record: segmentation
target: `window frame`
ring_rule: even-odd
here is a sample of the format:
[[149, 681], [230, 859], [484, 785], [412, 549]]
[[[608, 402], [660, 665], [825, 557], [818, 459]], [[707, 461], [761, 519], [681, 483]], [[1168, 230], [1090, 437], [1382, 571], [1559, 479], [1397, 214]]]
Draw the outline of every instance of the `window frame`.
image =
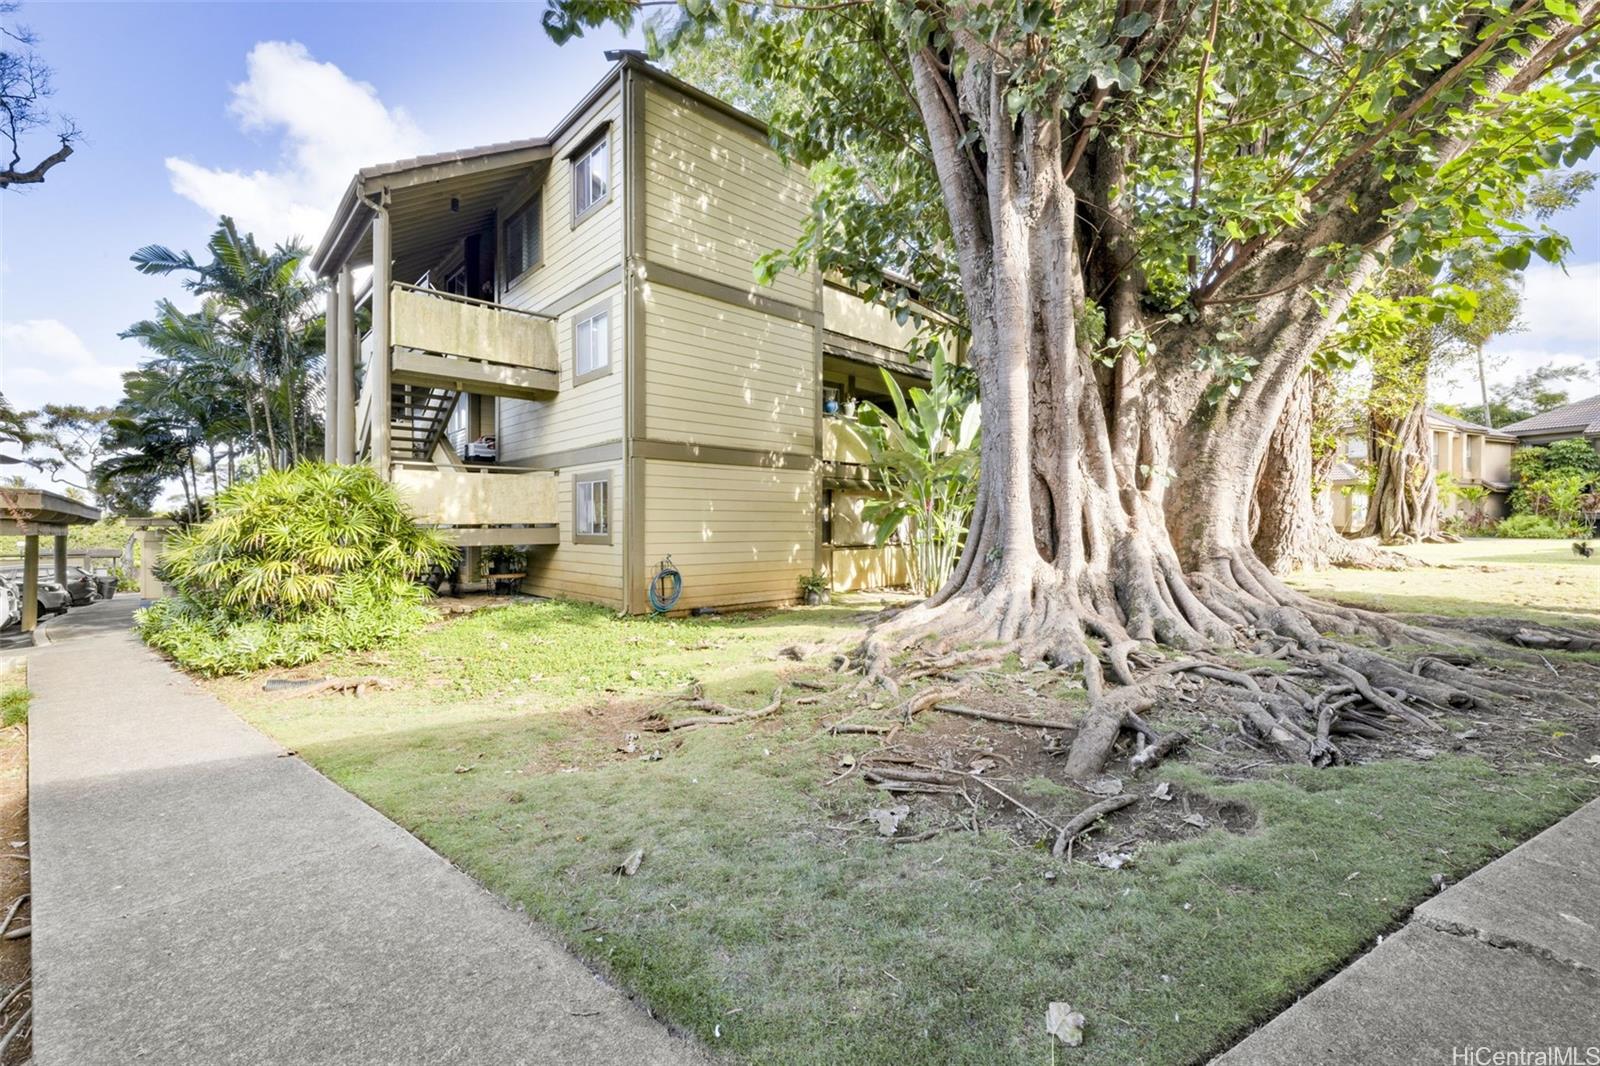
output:
[[[527, 275], [544, 266], [544, 246], [543, 201], [542, 190], [536, 190], [514, 208], [505, 212], [503, 220], [498, 225], [499, 242], [497, 249], [497, 257], [501, 265], [502, 283], [502, 294]], [[538, 243], [537, 255], [533, 262], [516, 273], [512, 273], [512, 264], [509, 258], [509, 243], [506, 236], [513, 222], [523, 215], [531, 212], [535, 220]]]
[[[612, 332], [610, 322], [611, 302], [609, 298], [587, 306], [574, 314], [571, 327], [570, 340], [572, 363], [572, 378], [574, 386], [610, 375], [615, 362]], [[579, 327], [592, 321], [601, 315], [605, 316], [607, 328], [605, 350], [606, 360], [604, 365], [579, 373], [578, 348]]]
[[[610, 127], [608, 123], [569, 154], [569, 176], [571, 207], [571, 227], [575, 228], [584, 220], [594, 214], [611, 200], [613, 192], [613, 164], [610, 146]], [[597, 148], [604, 146], [606, 155], [605, 172], [605, 192], [601, 197], [580, 209], [578, 195], [579, 183], [578, 178], [580, 166], [589, 162]]]
[[[613, 514], [613, 470], [608, 469], [571, 474], [572, 511], [572, 536], [574, 544], [588, 544], [609, 545], [613, 544], [615, 525]], [[585, 533], [581, 531], [580, 514], [580, 486], [584, 484], [599, 484], [605, 484], [606, 506], [605, 510], [606, 528], [603, 533]]]

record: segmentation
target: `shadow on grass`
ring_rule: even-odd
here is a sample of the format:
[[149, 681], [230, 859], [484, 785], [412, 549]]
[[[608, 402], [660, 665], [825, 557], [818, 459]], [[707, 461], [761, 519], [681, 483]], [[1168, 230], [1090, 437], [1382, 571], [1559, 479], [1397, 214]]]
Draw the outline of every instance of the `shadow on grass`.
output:
[[[823, 788], [840, 755], [871, 744], [816, 734], [820, 709], [800, 707], [750, 729], [710, 729], [663, 739], [660, 762], [618, 755], [588, 737], [583, 713], [474, 721], [298, 747], [304, 757], [512, 902], [557, 929], [574, 950], [642, 996], [659, 1015], [741, 1059], [791, 1062], [914, 1063], [1050, 1061], [1042, 1019], [1048, 1002], [1065, 999], [1089, 1016], [1086, 1045], [1096, 1063], [1195, 1062], [1225, 1047], [1361, 949], [1432, 891], [1431, 875], [1462, 876], [1600, 792], [1596, 778], [1540, 770], [1509, 776], [1477, 760], [1453, 757], [1324, 770], [1284, 768], [1268, 779], [1223, 785], [1178, 762], [1153, 776], [1255, 808], [1262, 827], [1246, 836], [1211, 831], [1186, 842], [1142, 847], [1135, 865], [1113, 872], [1080, 862], [1069, 867], [1004, 832], [950, 834], [908, 847], [885, 847], [859, 821], [882, 798], [854, 778]], [[553, 748], [572, 752], [582, 769], [540, 773]], [[636, 847], [646, 854], [637, 876], [621, 878], [613, 870]], [[756, 672], [719, 687], [759, 684]]]
[[1566, 606], [1559, 609], [1548, 609], [1530, 605], [1487, 604], [1471, 598], [1471, 578], [1467, 573], [1456, 578], [1462, 592], [1460, 596], [1343, 590], [1309, 587], [1302, 589], [1315, 598], [1342, 605], [1388, 613], [1453, 615], [1464, 618], [1499, 617], [1524, 619], [1556, 626], [1569, 626], [1586, 621], [1591, 626], [1600, 626], [1600, 607]]

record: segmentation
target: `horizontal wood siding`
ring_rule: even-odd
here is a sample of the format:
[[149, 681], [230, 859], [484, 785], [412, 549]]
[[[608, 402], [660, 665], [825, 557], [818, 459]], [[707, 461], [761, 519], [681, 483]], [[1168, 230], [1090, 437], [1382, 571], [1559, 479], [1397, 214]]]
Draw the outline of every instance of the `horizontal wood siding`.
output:
[[[533, 548], [529, 553], [528, 577], [523, 584], [523, 590], [532, 594], [573, 599], [619, 608], [621, 604], [625, 508], [625, 464], [619, 462], [566, 468], [559, 470], [556, 479], [556, 512], [560, 520], [560, 543], [554, 546]], [[573, 508], [572, 493], [573, 475], [607, 471], [611, 478], [612, 544], [574, 543], [572, 520]]]
[[[613, 92], [557, 144], [542, 190], [542, 263], [510, 283], [500, 302], [536, 312], [565, 298], [596, 277], [620, 265], [623, 257], [623, 144], [621, 93]], [[623, 434], [623, 303], [620, 286], [563, 314], [554, 325], [561, 376], [559, 393], [549, 401], [499, 400], [497, 409], [498, 443], [501, 461], [517, 461], [542, 454], [620, 440]], [[572, 226], [572, 167], [567, 155], [609, 122], [611, 188], [608, 202]], [[611, 375], [573, 385], [572, 318], [603, 300], [610, 304]], [[522, 201], [518, 194], [502, 206], [502, 218]]]
[[809, 454], [814, 451], [814, 337], [812, 327], [652, 283], [645, 296], [645, 436], [652, 439]]
[[809, 471], [652, 460], [645, 463], [645, 521], [644, 536], [646, 573], [669, 553], [685, 582], [678, 609], [706, 606], [727, 607], [794, 602], [798, 597], [798, 577], [814, 570], [815, 476]]
[[[516, 279], [505, 279], [508, 286], [499, 302], [536, 311], [622, 261], [623, 170], [621, 93], [613, 93], [556, 145], [542, 189], [542, 263]], [[610, 128], [610, 200], [572, 226], [572, 162], [566, 157], [608, 123]], [[523, 199], [516, 194], [510, 202], [502, 205], [501, 222]]]
[[[620, 440], [623, 433], [623, 312], [623, 289], [618, 285], [595, 299], [562, 315], [555, 325], [560, 364], [560, 391], [549, 401], [499, 399], [497, 408], [498, 444], [501, 461], [517, 461], [544, 454]], [[608, 306], [612, 373], [574, 385], [573, 321], [601, 304]]]
[[661, 86], [649, 84], [645, 96], [644, 194], [646, 219], [644, 252], [647, 260], [809, 308], [817, 303], [811, 275], [787, 270], [769, 286], [757, 287], [752, 270], [757, 258], [767, 252], [792, 246], [810, 209], [811, 191], [801, 170], [784, 165], [772, 148], [759, 137], [711, 116], [708, 110]]

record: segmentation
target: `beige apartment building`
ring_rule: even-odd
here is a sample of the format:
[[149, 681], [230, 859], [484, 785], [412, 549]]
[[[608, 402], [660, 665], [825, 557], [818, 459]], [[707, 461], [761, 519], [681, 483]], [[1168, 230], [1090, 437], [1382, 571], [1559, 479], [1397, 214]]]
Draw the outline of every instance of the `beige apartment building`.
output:
[[[352, 180], [312, 261], [313, 270], [336, 283], [329, 304], [329, 459], [370, 462], [408, 496], [419, 515], [471, 551], [492, 545], [529, 546], [525, 591], [646, 612], [651, 575], [668, 556], [684, 580], [678, 610], [792, 603], [802, 574], [826, 572], [835, 590], [896, 585], [906, 580], [904, 547], [875, 547], [859, 513], [870, 493], [866, 450], [845, 411], [851, 399], [883, 399], [882, 370], [913, 387], [927, 376], [905, 356], [916, 327], [812, 272], [785, 271], [767, 286], [753, 280], [757, 257], [795, 242], [811, 204], [807, 178], [772, 151], [762, 123], [622, 52], [612, 69], [547, 136], [363, 168]], [[494, 437], [493, 462], [468, 444]], [[356, 287], [360, 269], [371, 268], [370, 285]]]
[[[1508, 498], [1511, 487], [1511, 454], [1517, 444], [1517, 436], [1451, 416], [1430, 408], [1426, 413], [1430, 442], [1429, 463], [1434, 474], [1448, 473], [1459, 486], [1481, 485], [1489, 491], [1481, 505], [1483, 514], [1492, 519], [1504, 518], [1509, 512]], [[1367, 459], [1367, 442], [1363, 434], [1350, 434], [1341, 442], [1331, 488], [1335, 528], [1344, 533], [1358, 532], [1366, 521], [1368, 481], [1363, 467]], [[1465, 515], [1469, 505], [1459, 501], [1446, 501], [1441, 504], [1445, 516]]]

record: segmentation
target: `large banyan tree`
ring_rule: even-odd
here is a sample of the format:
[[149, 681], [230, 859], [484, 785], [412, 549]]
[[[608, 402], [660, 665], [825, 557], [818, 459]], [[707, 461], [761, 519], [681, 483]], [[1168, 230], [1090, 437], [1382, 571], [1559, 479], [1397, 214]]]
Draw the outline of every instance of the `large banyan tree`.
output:
[[[877, 290], [885, 264], [917, 279], [922, 297], [967, 321], [983, 407], [980, 490], [969, 536], [951, 582], [928, 601], [877, 627], [868, 640], [869, 670], [881, 670], [894, 649], [929, 635], [951, 644], [996, 640], [1032, 659], [1083, 665], [1091, 691], [1100, 689], [1099, 651], [1121, 681], [1131, 682], [1127, 650], [1147, 642], [1192, 649], [1231, 645], [1244, 628], [1315, 645], [1318, 633], [1374, 623], [1293, 593], [1270, 574], [1252, 547], [1250, 504], [1274, 427], [1306, 365], [1355, 291], [1386, 261], [1430, 263], [1454, 242], [1494, 231], [1536, 175], [1587, 156], [1595, 141], [1594, 49], [1600, 0], [1062, 0], [685, 0], [665, 6], [675, 38], [732, 37], [743, 80], [793, 89], [769, 93], [774, 143], [813, 171], [818, 187], [814, 216], [802, 243], [771, 261], [815, 261]], [[631, 23], [646, 5], [634, 0], [552, 0], [545, 27], [559, 39], [601, 22]]]

